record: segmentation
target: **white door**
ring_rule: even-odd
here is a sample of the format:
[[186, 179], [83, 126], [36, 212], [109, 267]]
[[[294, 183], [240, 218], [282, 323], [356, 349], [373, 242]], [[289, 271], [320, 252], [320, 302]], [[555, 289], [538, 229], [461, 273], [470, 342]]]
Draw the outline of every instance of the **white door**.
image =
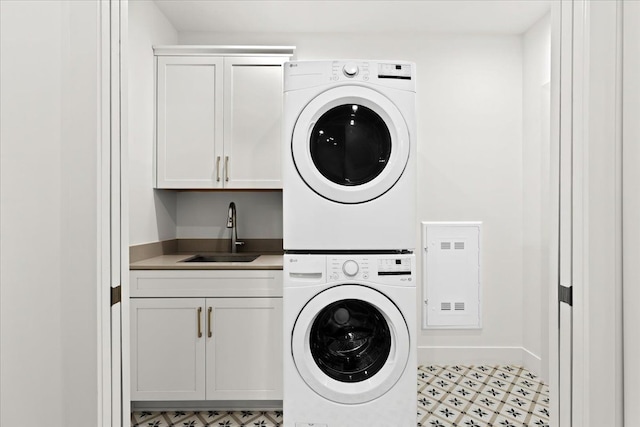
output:
[[403, 173], [408, 161], [410, 149], [409, 133], [404, 118], [393, 102], [379, 92], [360, 86], [341, 86], [323, 92], [311, 101], [300, 114], [293, 131], [291, 147], [296, 168], [307, 185], [320, 195], [335, 202], [352, 204], [370, 201], [380, 196], [393, 187]]
[[637, 261], [640, 256], [640, 221], [640, 193], [638, 183], [640, 179], [640, 121], [640, 59], [640, 2], [629, 1], [624, 3], [623, 44], [624, 48], [623, 57], [624, 64], [623, 75], [624, 82], [623, 95], [623, 150], [624, 154], [623, 165], [623, 254], [623, 296], [624, 364], [624, 418], [628, 420], [640, 420], [640, 390], [637, 386], [640, 382], [640, 327], [640, 310], [640, 287], [632, 285], [640, 282], [640, 265]]
[[206, 358], [206, 400], [282, 400], [282, 298], [211, 298], [207, 301]]
[[283, 64], [289, 58], [279, 57], [226, 57], [224, 63], [224, 188], [282, 188], [281, 165], [281, 152], [282, 142], [281, 138], [283, 95]]
[[340, 404], [357, 404], [371, 401], [385, 394], [398, 380], [406, 368], [409, 355], [409, 336], [407, 323], [396, 305], [387, 297], [374, 289], [360, 285], [340, 285], [328, 289], [317, 295], [304, 306], [294, 325], [291, 340], [292, 356], [299, 374], [311, 389], [325, 398]]
[[157, 188], [222, 188], [222, 183], [223, 93], [223, 58], [217, 57], [157, 56], [156, 95], [157, 99], [156, 126], [156, 158]]
[[205, 298], [135, 298], [130, 300], [131, 312], [131, 401], [158, 400], [205, 400]]

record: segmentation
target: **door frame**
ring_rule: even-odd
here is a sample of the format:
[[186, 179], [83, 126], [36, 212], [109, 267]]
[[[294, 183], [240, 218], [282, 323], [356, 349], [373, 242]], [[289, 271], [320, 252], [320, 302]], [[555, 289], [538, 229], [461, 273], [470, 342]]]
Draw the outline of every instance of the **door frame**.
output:
[[[561, 4], [560, 71], [559, 151], [560, 155], [560, 184], [558, 284], [571, 288], [572, 308], [551, 298], [551, 307], [559, 317], [550, 312], [551, 357], [558, 356], [553, 347], [570, 350], [569, 366], [562, 370], [558, 364], [561, 360], [551, 361], [552, 408], [551, 426], [606, 426], [619, 427], [623, 425], [622, 290], [622, 38], [623, 0], [607, 1], [572, 0]], [[568, 324], [568, 336], [558, 332], [558, 321]], [[561, 318], [558, 311], [559, 303], [565, 316]], [[551, 294], [559, 294], [558, 289], [552, 289]]]
[[[599, 64], [590, 62], [589, 46], [602, 34], [616, 34], [616, 46], [621, 47], [624, 0], [601, 2], [597, 6], [586, 0], [573, 0], [569, 2], [552, 2], [552, 57], [552, 106], [551, 137], [558, 150], [566, 139], [571, 142], [571, 191], [573, 203], [571, 221], [571, 284], [575, 284], [573, 322], [575, 337], [571, 344], [573, 352], [573, 389], [579, 392], [572, 397], [572, 424], [587, 427], [598, 424], [596, 418], [612, 408], [605, 405], [596, 405], [596, 386], [605, 385], [597, 393], [612, 396], [622, 402], [622, 316], [614, 322], [620, 346], [608, 349], [603, 346], [592, 318], [597, 314], [593, 310], [602, 294], [598, 294], [597, 283], [590, 279], [596, 274], [613, 272], [615, 291], [607, 301], [622, 308], [622, 158], [621, 154], [622, 134], [622, 80], [621, 51], [616, 52], [617, 70], [613, 81], [590, 80], [591, 73], [597, 73]], [[101, 76], [101, 183], [98, 213], [101, 226], [101, 245], [99, 301], [100, 333], [97, 341], [101, 350], [101, 383], [100, 397], [102, 426], [130, 426], [129, 364], [122, 361], [129, 360], [128, 230], [127, 165], [127, 81], [126, 55], [128, 12], [128, 0], [101, 0], [102, 71]], [[586, 114], [601, 113], [612, 105], [598, 106], [589, 97], [599, 89], [614, 94], [614, 123], [608, 123], [607, 131], [614, 129], [615, 161], [607, 170], [618, 184], [616, 201], [620, 208], [611, 217], [595, 219], [590, 213], [588, 203], [600, 194], [593, 185], [594, 172], [589, 165], [589, 145], [594, 143], [598, 129], [590, 128]], [[558, 281], [554, 280], [550, 289], [549, 355], [551, 396], [551, 425], [558, 426], [559, 385]], [[616, 231], [613, 246], [616, 254], [603, 271], [592, 271], [588, 251], [597, 243], [588, 230], [600, 222]], [[615, 379], [604, 384], [592, 380], [598, 360], [612, 360], [616, 365]], [[121, 284], [121, 301], [114, 315], [122, 321], [111, 326], [112, 313], [105, 303], [111, 300], [111, 286]], [[593, 13], [595, 7], [615, 8], [615, 20]], [[585, 71], [564, 76], [561, 63]], [[571, 11], [571, 16], [562, 15], [561, 7]], [[564, 266], [558, 265], [558, 280]], [[616, 411], [616, 425], [622, 425]], [[625, 205], [625, 212], [629, 214], [629, 206]], [[622, 403], [615, 408], [622, 411]], [[627, 185], [624, 196], [629, 194]], [[626, 411], [638, 409], [626, 407]]]
[[101, 427], [124, 427], [130, 425], [129, 366], [124, 360], [128, 360], [129, 346], [128, 318], [129, 314], [128, 287], [128, 237], [127, 156], [127, 113], [126, 82], [126, 52], [128, 16], [128, 0], [100, 0], [99, 8], [100, 54], [100, 63], [98, 68], [100, 125], [98, 137], [99, 145], [99, 166], [97, 220], [99, 224], [98, 291], [98, 339], [100, 373], [98, 396], [98, 422]]

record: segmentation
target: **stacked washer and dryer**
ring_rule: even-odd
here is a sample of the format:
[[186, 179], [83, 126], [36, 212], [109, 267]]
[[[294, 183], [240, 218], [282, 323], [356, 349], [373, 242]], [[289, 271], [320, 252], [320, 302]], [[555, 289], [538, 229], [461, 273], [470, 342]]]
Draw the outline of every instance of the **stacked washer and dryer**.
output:
[[416, 215], [415, 64], [401, 61], [300, 61], [285, 63], [284, 86], [284, 168], [283, 207], [284, 231], [284, 418], [286, 427], [412, 427], [416, 425], [416, 287], [415, 264]]

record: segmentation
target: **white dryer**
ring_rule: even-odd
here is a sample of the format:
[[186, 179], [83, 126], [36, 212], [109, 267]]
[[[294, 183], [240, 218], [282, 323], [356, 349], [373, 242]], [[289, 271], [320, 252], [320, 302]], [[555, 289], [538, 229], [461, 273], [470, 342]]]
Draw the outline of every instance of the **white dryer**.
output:
[[416, 423], [416, 319], [415, 254], [392, 254], [325, 255], [315, 254], [284, 254], [284, 386], [283, 413], [285, 427], [415, 427]]
[[283, 234], [285, 250], [415, 250], [416, 228], [416, 180], [415, 65], [408, 62], [394, 61], [298, 61], [285, 63], [284, 84]]

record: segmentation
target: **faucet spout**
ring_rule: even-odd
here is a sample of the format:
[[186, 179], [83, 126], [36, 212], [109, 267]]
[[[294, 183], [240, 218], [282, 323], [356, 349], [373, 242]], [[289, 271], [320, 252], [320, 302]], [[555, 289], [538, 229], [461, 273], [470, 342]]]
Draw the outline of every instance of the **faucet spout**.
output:
[[231, 228], [231, 253], [237, 253], [237, 247], [245, 244], [244, 242], [238, 241], [237, 238], [237, 227], [236, 208], [235, 203], [231, 202], [228, 209], [227, 228]]

